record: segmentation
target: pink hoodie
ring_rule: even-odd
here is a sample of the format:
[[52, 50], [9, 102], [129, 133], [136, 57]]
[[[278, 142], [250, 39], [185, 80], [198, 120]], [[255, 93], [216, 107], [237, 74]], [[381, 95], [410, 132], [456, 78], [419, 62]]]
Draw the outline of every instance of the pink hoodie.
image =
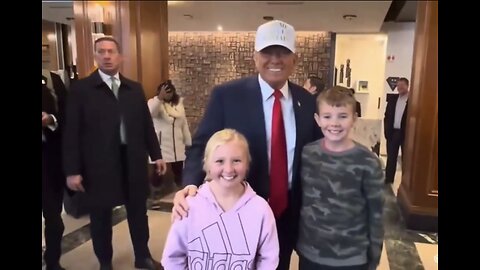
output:
[[207, 181], [200, 187], [196, 196], [186, 198], [190, 208], [188, 217], [175, 221], [170, 229], [163, 252], [162, 263], [165, 270], [181, 270], [185, 269], [208, 270], [232, 269], [239, 270], [269, 270], [276, 269], [279, 261], [279, 246], [275, 220], [272, 210], [266, 201], [255, 193], [247, 183], [245, 192], [232, 209], [224, 212], [215, 199]]

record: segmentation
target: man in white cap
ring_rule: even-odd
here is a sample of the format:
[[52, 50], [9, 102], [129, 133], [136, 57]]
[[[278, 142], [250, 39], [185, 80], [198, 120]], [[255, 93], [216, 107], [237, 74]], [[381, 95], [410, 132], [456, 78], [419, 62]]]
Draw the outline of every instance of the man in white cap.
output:
[[288, 77], [293, 73], [297, 59], [295, 52], [295, 30], [290, 24], [274, 19], [258, 27], [256, 34], [254, 60], [258, 75], [227, 82], [214, 88], [203, 118], [194, 136], [192, 145], [188, 151], [183, 174], [183, 185], [186, 187], [175, 195], [172, 216], [181, 218], [187, 216], [188, 208], [185, 197], [196, 193], [197, 187], [203, 182], [205, 175], [202, 169], [202, 161], [206, 143], [212, 134], [225, 128], [233, 128], [245, 135], [248, 141], [252, 158], [247, 180], [256, 193], [268, 201], [275, 215], [280, 247], [280, 261], [277, 269], [289, 269], [291, 254], [297, 238], [301, 191], [299, 162], [302, 148], [306, 144], [321, 137], [313, 117], [316, 109], [314, 97], [300, 86], [288, 81]]

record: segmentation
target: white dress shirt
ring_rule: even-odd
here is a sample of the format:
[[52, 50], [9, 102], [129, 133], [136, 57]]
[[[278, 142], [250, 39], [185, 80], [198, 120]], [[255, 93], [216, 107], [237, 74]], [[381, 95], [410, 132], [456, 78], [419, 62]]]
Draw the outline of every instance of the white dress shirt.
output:
[[[55, 131], [57, 129], [58, 125], [58, 123], [56, 117], [52, 114], [49, 115], [53, 118], [54, 123], [50, 125], [47, 125], [47, 126], [50, 130]], [[42, 129], [42, 142], [46, 142], [46, 138], [44, 133]]]
[[[112, 89], [112, 82], [111, 75], [110, 75], [103, 73], [99, 68], [98, 71], [103, 81], [107, 84], [110, 89]], [[118, 86], [119, 88], [121, 84], [121, 82], [119, 78], [119, 74], [118, 72], [112, 77], [114, 77]]]
[[[287, 151], [288, 173], [288, 182], [289, 190], [291, 187], [292, 177], [293, 161], [295, 149], [296, 137], [296, 127], [295, 116], [293, 106], [293, 100], [288, 87], [288, 82], [286, 82], [282, 88], [278, 89], [282, 92], [283, 96], [281, 99], [282, 114], [284, 123], [286, 139]], [[272, 119], [272, 115], [274, 100], [275, 99], [273, 95], [274, 90], [268, 83], [263, 80], [259, 73], [258, 78], [261, 90], [265, 124], [267, 138], [267, 142], [269, 165], [270, 170], [271, 153]]]
[[394, 126], [393, 124], [394, 129], [401, 129], [401, 122], [402, 118], [406, 105], [408, 98], [408, 94], [404, 94], [406, 95], [400, 96], [398, 98], [396, 104], [394, 122]]

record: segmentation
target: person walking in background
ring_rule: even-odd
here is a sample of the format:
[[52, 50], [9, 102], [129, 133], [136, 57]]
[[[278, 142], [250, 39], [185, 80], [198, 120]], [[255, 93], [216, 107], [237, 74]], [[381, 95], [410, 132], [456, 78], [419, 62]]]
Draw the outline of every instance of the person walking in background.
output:
[[[148, 100], [148, 105], [153, 121], [156, 133], [158, 137], [161, 148], [163, 160], [171, 167], [174, 177], [174, 181], [179, 189], [182, 187], [182, 173], [184, 161], [186, 157], [185, 152], [186, 146], [190, 146], [192, 142], [182, 97], [177, 94], [175, 86], [168, 80], [157, 87], [157, 96]], [[151, 184], [158, 186], [163, 182], [159, 179]]]
[[165, 174], [166, 165], [162, 158], [161, 151], [141, 84], [125, 77], [118, 72], [122, 61], [120, 44], [113, 37], [100, 37], [94, 43], [94, 56], [99, 68], [90, 75], [72, 84], [68, 99], [66, 113], [66, 123], [63, 141], [64, 170], [67, 176], [67, 185], [72, 191], [85, 192], [86, 204], [90, 206], [90, 229], [94, 251], [99, 261], [101, 270], [112, 269], [112, 208], [124, 204], [126, 209], [130, 234], [135, 255], [135, 267], [143, 269], [160, 269], [160, 264], [152, 258], [148, 246], [149, 232], [146, 202], [149, 191], [147, 172], [147, 156], [154, 160], [159, 174]]
[[376, 155], [367, 148], [349, 138], [349, 134], [357, 118], [355, 114], [355, 101], [346, 88], [340, 86], [336, 86], [321, 93], [317, 100], [317, 112], [315, 116], [318, 126], [323, 130], [324, 138], [310, 143], [303, 147], [301, 165], [301, 184], [303, 188], [299, 235], [296, 251], [299, 255], [299, 270], [376, 270], [379, 263], [383, 244], [384, 231], [382, 218], [383, 214], [384, 194], [384, 176], [380, 160]]
[[258, 75], [227, 82], [214, 88], [204, 115], [193, 138], [192, 146], [188, 149], [183, 174], [183, 183], [186, 187], [175, 194], [172, 217], [185, 217], [189, 207], [185, 197], [196, 193], [197, 187], [203, 182], [204, 174], [201, 161], [207, 141], [214, 133], [225, 128], [232, 128], [243, 134], [248, 141], [252, 158], [251, 166], [248, 173], [247, 180], [255, 192], [268, 201], [275, 215], [280, 248], [280, 259], [277, 270], [289, 270], [292, 251], [297, 239], [300, 202], [302, 192], [299, 178], [300, 154], [304, 145], [322, 136], [314, 121], [315, 105], [315, 98], [300, 86], [288, 81], [289, 76], [294, 72], [297, 61], [295, 46], [296, 33], [293, 27], [283, 21], [273, 20], [259, 26], [256, 33], [253, 57]]
[[315, 98], [324, 90], [325, 86], [325, 84], [322, 79], [317, 76], [313, 75], [310, 75], [304, 83], [303, 88], [304, 88], [313, 95], [314, 95]]
[[356, 113], [357, 117], [361, 117], [362, 116], [361, 111], [361, 105], [359, 101], [355, 99], [355, 93], [355, 89], [353, 88], [348, 88], [349, 91], [351, 96], [354, 98], [356, 102], [356, 107], [355, 105], [356, 111]]
[[190, 207], [190, 215], [182, 220], [176, 220], [172, 225], [168, 234], [162, 258], [162, 264], [166, 270], [191, 269], [242, 269], [271, 270], [277, 267], [279, 259], [279, 247], [275, 219], [272, 211], [265, 199], [257, 195], [248, 183], [246, 177], [250, 164], [250, 156], [248, 143], [243, 135], [233, 129], [225, 129], [215, 133], [207, 143], [203, 160], [203, 166], [206, 173], [206, 181], [199, 187], [197, 196], [187, 198]]
[[386, 183], [393, 183], [395, 178], [399, 148], [401, 147], [403, 157], [404, 144], [406, 120], [409, 88], [409, 80], [403, 77], [397, 81], [397, 87], [398, 95], [393, 95], [387, 104], [384, 117], [384, 134], [386, 139], [387, 149], [387, 159], [385, 173], [386, 171]]

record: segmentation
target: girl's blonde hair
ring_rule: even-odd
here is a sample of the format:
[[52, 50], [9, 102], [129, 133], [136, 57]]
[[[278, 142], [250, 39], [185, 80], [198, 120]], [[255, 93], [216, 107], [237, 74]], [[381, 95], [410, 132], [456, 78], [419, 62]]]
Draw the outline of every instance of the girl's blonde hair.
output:
[[204, 152], [203, 165], [203, 170], [207, 173], [205, 180], [209, 180], [210, 178], [208, 174], [208, 170], [207, 165], [210, 158], [213, 152], [217, 147], [233, 141], [240, 143], [243, 147], [247, 157], [247, 165], [249, 166], [251, 160], [251, 156], [249, 150], [249, 146], [247, 141], [245, 137], [239, 132], [233, 129], [223, 129], [213, 134], [208, 141]]

